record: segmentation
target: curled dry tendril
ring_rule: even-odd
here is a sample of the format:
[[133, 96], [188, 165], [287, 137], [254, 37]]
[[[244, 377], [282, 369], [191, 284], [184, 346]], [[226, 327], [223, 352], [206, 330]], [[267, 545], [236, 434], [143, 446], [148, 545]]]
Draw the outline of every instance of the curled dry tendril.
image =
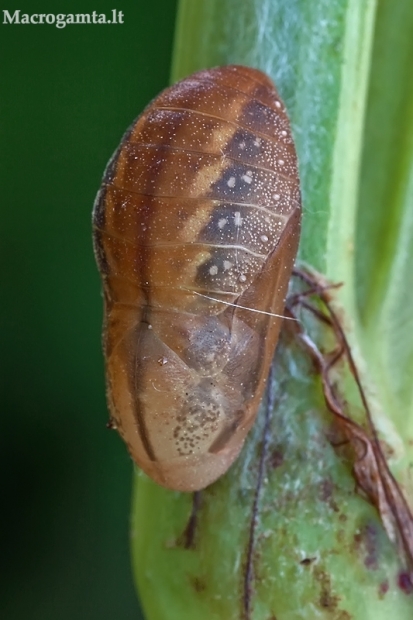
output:
[[[329, 291], [340, 286], [326, 284], [320, 276], [302, 269], [295, 269], [293, 274], [300, 279], [306, 288], [301, 292], [292, 294], [287, 300], [286, 312], [293, 318], [297, 318], [297, 308], [304, 308], [331, 328], [337, 345], [328, 355], [321, 352], [300, 321], [293, 322], [292, 328], [311, 357], [321, 376], [324, 395], [328, 409], [332, 412], [347, 441], [353, 449], [354, 457], [353, 473], [358, 487], [378, 511], [384, 527], [390, 539], [396, 544], [399, 554], [409, 573], [410, 580], [413, 581], [413, 515], [400, 487], [390, 471], [374, 425], [370, 408], [350, 346], [346, 337], [340, 320], [332, 305]], [[356, 383], [365, 414], [366, 428], [362, 427], [346, 414], [340, 396], [335, 388], [331, 375], [332, 370], [339, 360], [345, 358]], [[312, 303], [311, 298], [321, 300], [323, 309]]]

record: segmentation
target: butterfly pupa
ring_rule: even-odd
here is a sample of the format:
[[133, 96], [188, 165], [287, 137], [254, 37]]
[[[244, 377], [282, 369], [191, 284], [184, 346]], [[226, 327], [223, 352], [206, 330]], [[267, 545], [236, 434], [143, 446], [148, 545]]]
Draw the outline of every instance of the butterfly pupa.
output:
[[271, 80], [263, 72], [243, 66], [227, 66], [195, 73], [167, 89], [154, 99], [128, 130], [107, 167], [93, 211], [94, 247], [104, 289], [104, 345], [108, 399], [112, 425], [120, 432], [135, 463], [160, 485], [183, 492], [203, 489], [225, 473], [239, 453], [256, 416], [280, 330], [285, 300], [298, 245], [301, 213], [300, 189], [295, 149], [286, 110]]

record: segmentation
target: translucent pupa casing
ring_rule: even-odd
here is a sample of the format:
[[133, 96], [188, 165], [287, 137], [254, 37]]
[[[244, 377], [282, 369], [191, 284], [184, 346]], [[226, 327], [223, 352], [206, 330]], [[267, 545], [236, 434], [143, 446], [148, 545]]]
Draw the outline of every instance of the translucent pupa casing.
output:
[[106, 169], [93, 211], [94, 248], [104, 288], [104, 344], [108, 398], [112, 425], [118, 429], [135, 463], [160, 485], [182, 491], [201, 490], [221, 476], [235, 460], [256, 417], [282, 321], [285, 297], [297, 250], [301, 215], [299, 182], [295, 149], [285, 108], [268, 76], [257, 70], [240, 66], [226, 66], [193, 74], [157, 96], [126, 133]]

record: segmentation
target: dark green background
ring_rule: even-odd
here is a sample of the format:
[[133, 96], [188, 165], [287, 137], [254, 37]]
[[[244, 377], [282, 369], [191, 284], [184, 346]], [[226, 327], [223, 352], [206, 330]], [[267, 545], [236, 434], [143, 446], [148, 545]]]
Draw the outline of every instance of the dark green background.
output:
[[0, 25], [1, 152], [1, 401], [2, 415], [0, 437], [1, 482], [0, 616], [6, 620], [95, 620], [141, 618], [132, 580], [128, 544], [128, 529], [132, 464], [118, 437], [104, 427], [107, 419], [100, 337], [102, 309], [99, 280], [93, 257], [91, 239], [91, 209], [105, 165], [130, 122], [168, 81], [176, 5], [175, 0], [122, 2], [54, 2], [39, 0], [28, 3], [7, 3], [1, 8], [31, 13], [75, 13], [124, 11], [125, 25], [54, 26]]

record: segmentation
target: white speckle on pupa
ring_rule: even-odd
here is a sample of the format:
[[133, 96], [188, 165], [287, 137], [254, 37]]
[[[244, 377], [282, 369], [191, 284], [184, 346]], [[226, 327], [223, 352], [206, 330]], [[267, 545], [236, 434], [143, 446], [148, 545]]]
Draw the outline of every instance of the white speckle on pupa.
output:
[[235, 212], [234, 215], [234, 223], [236, 227], [240, 227], [242, 226], [243, 218], [241, 218], [241, 213], [239, 212]]
[[248, 184], [251, 184], [252, 180], [252, 171], [248, 171], [241, 177], [242, 179], [242, 180]]

